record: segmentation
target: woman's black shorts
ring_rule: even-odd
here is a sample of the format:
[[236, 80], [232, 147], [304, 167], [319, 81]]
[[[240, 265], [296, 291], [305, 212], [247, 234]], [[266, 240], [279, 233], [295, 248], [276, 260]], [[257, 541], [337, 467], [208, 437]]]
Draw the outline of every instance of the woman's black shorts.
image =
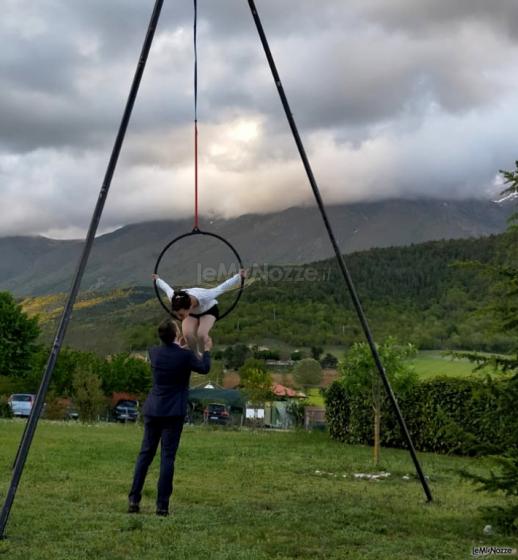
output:
[[207, 315], [211, 315], [215, 317], [217, 321], [218, 318], [219, 320], [219, 309], [217, 304], [216, 304], [206, 311], [200, 314], [198, 314], [190, 313], [189, 316], [200, 319], [199, 318]]

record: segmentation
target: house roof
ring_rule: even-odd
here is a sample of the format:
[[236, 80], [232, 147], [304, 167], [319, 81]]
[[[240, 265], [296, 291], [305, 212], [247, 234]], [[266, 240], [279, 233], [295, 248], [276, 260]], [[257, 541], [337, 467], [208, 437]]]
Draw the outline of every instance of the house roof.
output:
[[126, 392], [113, 392], [112, 394], [111, 401], [111, 405], [114, 406], [120, 401], [123, 400], [134, 400], [138, 402], [138, 397], [134, 394], [133, 394]]
[[278, 383], [274, 383], [272, 386], [272, 390], [275, 396], [283, 397], [296, 398], [304, 398], [307, 396], [303, 393], [282, 385]]

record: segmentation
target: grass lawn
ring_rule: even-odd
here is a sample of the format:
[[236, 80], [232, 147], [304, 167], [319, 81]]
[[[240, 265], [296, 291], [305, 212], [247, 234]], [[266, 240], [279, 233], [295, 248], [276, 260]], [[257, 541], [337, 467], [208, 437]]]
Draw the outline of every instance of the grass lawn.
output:
[[[81, 560], [164, 559], [227, 560], [306, 559], [469, 559], [472, 545], [491, 544], [518, 546], [517, 539], [501, 536], [484, 537], [482, 530], [484, 525], [477, 508], [483, 504], [495, 504], [495, 498], [476, 493], [456, 472], [464, 466], [478, 472], [488, 471], [483, 460], [420, 454], [424, 470], [428, 474], [435, 501], [426, 505], [420, 484], [412, 477], [408, 482], [401, 477], [414, 470], [405, 450], [382, 450], [383, 468], [393, 474], [388, 481], [375, 482], [354, 479], [352, 473], [369, 471], [371, 452], [367, 447], [336, 444], [324, 433], [212, 430], [187, 426], [178, 456], [174, 506], [175, 516], [159, 519], [153, 514], [157, 464], [152, 467], [143, 500], [143, 514], [131, 516], [125, 513], [127, 493], [142, 432], [141, 426], [105, 424], [90, 426], [43, 421], [38, 429], [7, 529], [7, 539], [0, 542], [0, 558], [12, 560]], [[10, 477], [10, 467], [23, 427], [23, 421], [0, 420], [0, 493], [3, 502]]]
[[[492, 370], [488, 368], [480, 372], [472, 373], [475, 365], [466, 359], [461, 359], [457, 358], [453, 359], [442, 351], [436, 350], [430, 350], [428, 351], [420, 351], [414, 359], [410, 360], [410, 364], [413, 365], [420, 378], [424, 379], [441, 376], [464, 377], [475, 375], [483, 376], [487, 373], [491, 374]], [[326, 352], [330, 352], [340, 359], [344, 356], [345, 348], [337, 347], [326, 347]]]
[[320, 388], [310, 388], [305, 391], [308, 397], [308, 401], [310, 405], [315, 406], [325, 407], [325, 402], [324, 398], [320, 392]]
[[485, 368], [482, 372], [472, 373], [475, 365], [466, 359], [453, 358], [440, 351], [421, 351], [410, 363], [413, 365], [419, 375], [422, 379], [441, 376], [462, 377], [467, 377], [477, 375], [482, 377], [488, 373], [492, 373], [491, 368]]

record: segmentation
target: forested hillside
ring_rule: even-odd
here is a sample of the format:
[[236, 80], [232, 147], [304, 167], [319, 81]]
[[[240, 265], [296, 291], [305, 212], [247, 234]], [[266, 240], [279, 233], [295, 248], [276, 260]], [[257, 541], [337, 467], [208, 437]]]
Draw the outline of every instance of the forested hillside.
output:
[[[328, 211], [338, 244], [345, 255], [375, 247], [406, 246], [410, 244], [442, 239], [472, 238], [504, 232], [513, 205], [509, 203], [498, 204], [487, 200], [396, 199], [351, 204], [329, 205]], [[331, 257], [333, 252], [317, 208], [311, 205], [262, 215], [248, 214], [232, 219], [203, 218], [201, 227], [232, 241], [245, 263], [293, 264], [300, 265]], [[161, 249], [172, 239], [191, 230], [191, 221], [184, 219], [133, 224], [96, 238], [81, 286], [82, 290], [109, 290], [132, 287], [147, 283]], [[68, 289], [83, 245], [82, 240], [57, 240], [40, 237], [0, 237], [0, 288], [20, 297], [50, 295]], [[175, 274], [177, 281], [189, 282], [196, 277], [198, 262], [206, 267], [235, 260], [224, 245], [202, 238], [190, 238], [174, 246], [161, 263], [160, 272], [165, 275]]]
[[[506, 234], [475, 239], [429, 242], [412, 246], [370, 250], [349, 255], [347, 261], [376, 339], [381, 341], [391, 334], [404, 342], [412, 342], [422, 349], [457, 348], [493, 351], [507, 351], [513, 342], [503, 334], [493, 331], [488, 319], [480, 312], [492, 297], [490, 281], [471, 268], [457, 265], [464, 261], [503, 262], [510, 257], [511, 241]], [[215, 340], [221, 344], [240, 342], [277, 346], [346, 345], [363, 337], [334, 259], [300, 267], [268, 267], [252, 270], [252, 280], [247, 287], [238, 308], [226, 319], [218, 323], [213, 332]], [[75, 308], [67, 343], [78, 348], [94, 350], [102, 354], [144, 348], [154, 341], [155, 326], [164, 313], [156, 301], [151, 286], [104, 293], [83, 293]], [[39, 314], [46, 340], [51, 340], [64, 295], [24, 299], [23, 306], [31, 314]], [[235, 295], [231, 293], [221, 300], [222, 308]]]

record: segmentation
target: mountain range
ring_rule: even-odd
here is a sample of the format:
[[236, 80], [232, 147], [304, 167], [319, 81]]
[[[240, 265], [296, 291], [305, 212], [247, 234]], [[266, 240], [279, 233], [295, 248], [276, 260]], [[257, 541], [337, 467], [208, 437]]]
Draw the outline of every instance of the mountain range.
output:
[[[428, 199], [406, 200], [399, 199], [328, 206], [328, 214], [339, 244], [344, 254], [376, 247], [403, 246], [432, 240], [477, 237], [503, 232], [514, 207], [512, 202], [497, 203], [484, 200], [446, 200]], [[269, 214], [248, 214], [232, 219], [202, 219], [201, 228], [227, 238], [241, 255], [245, 266], [268, 264], [302, 264], [326, 259], [333, 254], [320, 214], [316, 207], [295, 207]], [[81, 290], [95, 291], [150, 284], [150, 277], [161, 249], [174, 238], [192, 230], [192, 221], [180, 220], [146, 222], [125, 226], [111, 233], [97, 237], [83, 279]], [[18, 296], [53, 294], [69, 290], [83, 244], [83, 240], [56, 240], [43, 237], [14, 236], [0, 238], [0, 290], [7, 290]], [[226, 276], [236, 270], [235, 259], [229, 249], [219, 241], [198, 235], [189, 237], [174, 245], [163, 256], [158, 273], [174, 285], [209, 282], [216, 276]]]

